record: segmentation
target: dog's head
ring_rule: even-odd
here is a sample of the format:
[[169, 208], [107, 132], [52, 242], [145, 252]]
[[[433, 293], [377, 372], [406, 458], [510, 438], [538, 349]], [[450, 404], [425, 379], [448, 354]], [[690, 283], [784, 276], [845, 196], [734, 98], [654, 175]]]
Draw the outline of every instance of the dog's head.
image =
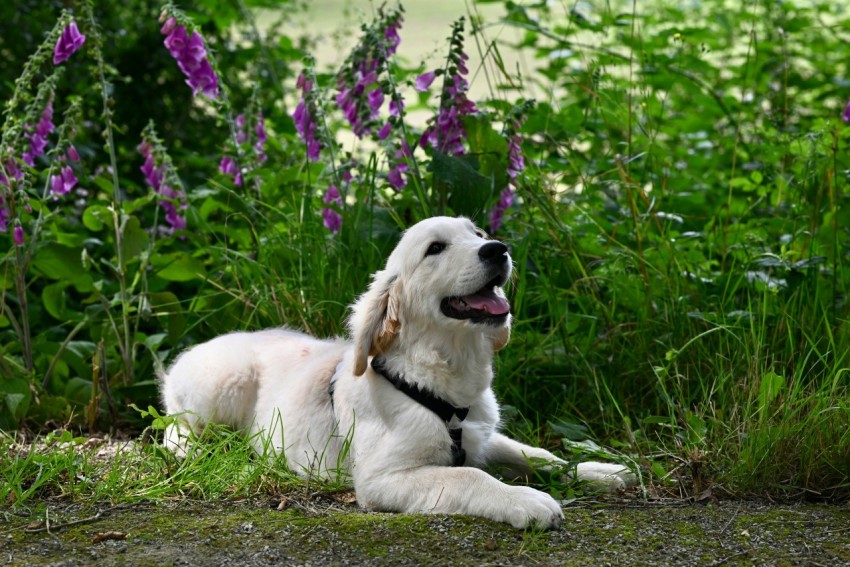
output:
[[406, 231], [387, 261], [385, 269], [376, 273], [368, 290], [356, 301], [349, 324], [356, 348], [355, 375], [362, 375], [366, 369], [368, 356], [386, 352], [403, 328], [412, 336], [428, 333], [437, 333], [453, 341], [452, 334], [477, 333], [489, 337], [495, 350], [501, 349], [509, 340], [511, 319], [510, 308], [503, 289], [511, 274], [512, 264], [507, 247], [500, 242], [491, 240], [467, 218], [434, 217], [418, 223]]

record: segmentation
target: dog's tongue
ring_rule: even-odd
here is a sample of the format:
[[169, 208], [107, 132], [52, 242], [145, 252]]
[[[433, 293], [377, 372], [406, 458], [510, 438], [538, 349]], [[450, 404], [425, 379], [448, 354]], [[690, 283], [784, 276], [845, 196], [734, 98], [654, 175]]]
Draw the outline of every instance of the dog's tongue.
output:
[[491, 290], [485, 290], [461, 298], [467, 305], [473, 309], [484, 311], [491, 315], [498, 316], [507, 314], [510, 309], [509, 305], [506, 299], [499, 297]]

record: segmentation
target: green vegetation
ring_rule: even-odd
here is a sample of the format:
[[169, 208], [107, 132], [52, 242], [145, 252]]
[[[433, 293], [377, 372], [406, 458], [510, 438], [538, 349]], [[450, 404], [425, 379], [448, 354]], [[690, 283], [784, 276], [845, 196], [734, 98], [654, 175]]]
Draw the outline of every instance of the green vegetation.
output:
[[[250, 16], [255, 8], [280, 6], [270, 0], [200, 0], [180, 7], [137, 0], [100, 6], [31, 0], [0, 8], [0, 100], [5, 100], [0, 159], [0, 377], [0, 430], [140, 431], [152, 423], [128, 406], [158, 405], [154, 371], [185, 347], [230, 330], [286, 325], [319, 335], [342, 334], [348, 305], [367, 284], [406, 226], [433, 214], [466, 214], [510, 244], [518, 275], [511, 293], [516, 322], [511, 345], [498, 355], [496, 385], [512, 433], [575, 455], [588, 451], [587, 436], [641, 467], [647, 490], [685, 496], [706, 494], [841, 497], [850, 493], [850, 383], [847, 372], [850, 209], [848, 128], [841, 115], [850, 93], [845, 47], [850, 37], [850, 18], [831, 3], [705, 3], [685, 9], [663, 2], [506, 3], [503, 21], [483, 21], [473, 13], [447, 33], [445, 65], [436, 70], [392, 57], [394, 32], [404, 41], [405, 24], [392, 6], [364, 25], [362, 41], [338, 70], [314, 68], [306, 39], [285, 37], [274, 24], [262, 37]], [[104, 465], [56, 444], [72, 434], [59, 433], [45, 440], [51, 450], [27, 451], [3, 437], [0, 494], [8, 505], [51, 495], [96, 497], [114, 501], [283, 491], [297, 481], [225, 434], [204, 454], [178, 464], [152, 444]], [[205, 52], [171, 52], [162, 43], [178, 25], [201, 34]], [[53, 64], [54, 47], [72, 18], [87, 40], [63, 61]], [[457, 78], [489, 82], [491, 96], [465, 105]], [[505, 66], [500, 53], [521, 49], [533, 58], [522, 76]], [[503, 25], [519, 31], [518, 46], [490, 40]], [[415, 109], [444, 117], [421, 126], [404, 117]], [[463, 50], [479, 52], [484, 63], [464, 74]], [[351, 91], [346, 120], [335, 98]], [[389, 104], [404, 99], [405, 110], [394, 116]], [[528, 102], [530, 90], [548, 95]], [[552, 491], [572, 490], [547, 480]], [[48, 142], [38, 154], [34, 137]]]

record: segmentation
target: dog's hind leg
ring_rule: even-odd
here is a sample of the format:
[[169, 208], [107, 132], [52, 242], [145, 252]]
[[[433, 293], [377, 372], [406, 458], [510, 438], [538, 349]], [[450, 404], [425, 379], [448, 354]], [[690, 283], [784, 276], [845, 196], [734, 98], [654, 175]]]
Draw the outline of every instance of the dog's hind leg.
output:
[[173, 414], [168, 418], [173, 421], [166, 426], [163, 441], [163, 445], [174, 453], [178, 458], [185, 458], [189, 453], [189, 446], [192, 440], [200, 434], [204, 426], [198, 416], [189, 412]]

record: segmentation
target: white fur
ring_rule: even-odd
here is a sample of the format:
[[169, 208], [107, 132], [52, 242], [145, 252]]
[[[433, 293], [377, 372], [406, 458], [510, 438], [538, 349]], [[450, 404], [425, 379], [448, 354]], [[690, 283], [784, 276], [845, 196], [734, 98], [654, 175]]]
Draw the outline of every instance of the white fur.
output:
[[[185, 454], [187, 436], [209, 422], [223, 423], [250, 433], [259, 452], [268, 447], [285, 455], [288, 466], [297, 472], [332, 477], [342, 469], [352, 476], [358, 503], [371, 510], [476, 515], [517, 526], [556, 527], [564, 516], [558, 503], [547, 494], [529, 487], [506, 485], [480, 469], [488, 464], [502, 464], [517, 475], [530, 474], [529, 458], [564, 463], [549, 452], [513, 441], [497, 431], [499, 408], [491, 387], [493, 353], [507, 343], [510, 331], [510, 314], [497, 326], [449, 318], [439, 308], [443, 298], [471, 294], [493, 279], [492, 266], [479, 257], [479, 249], [490, 241], [469, 220], [439, 217], [422, 221], [406, 231], [383, 270], [376, 273], [368, 291], [358, 298], [349, 321], [353, 340], [320, 340], [287, 329], [226, 334], [182, 353], [161, 381], [167, 413], [178, 416], [178, 424], [167, 429], [166, 442], [179, 454]], [[446, 425], [436, 414], [409, 398], [366, 364], [371, 355], [382, 353], [390, 370], [458, 406], [471, 408], [462, 424], [466, 466], [451, 467], [451, 444]], [[578, 477], [616, 490], [633, 481], [633, 476], [619, 464], [583, 463], [576, 469]], [[447, 248], [438, 254], [425, 254], [431, 242], [445, 242]], [[335, 373], [336, 379], [332, 406], [327, 386]]]

